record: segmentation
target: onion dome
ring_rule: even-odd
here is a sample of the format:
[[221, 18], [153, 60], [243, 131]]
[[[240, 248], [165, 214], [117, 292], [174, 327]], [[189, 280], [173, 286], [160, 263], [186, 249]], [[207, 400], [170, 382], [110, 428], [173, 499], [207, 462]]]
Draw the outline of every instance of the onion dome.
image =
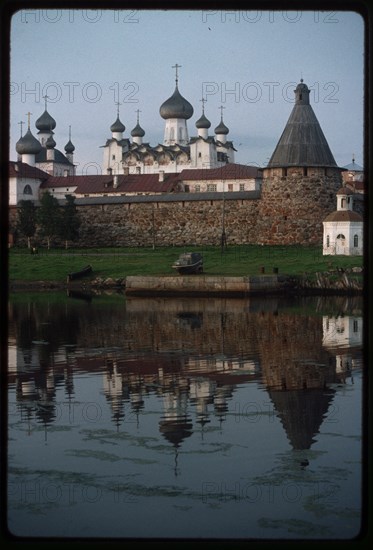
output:
[[214, 131], [216, 135], [221, 134], [226, 135], [230, 132], [229, 131], [228, 127], [224, 124], [222, 118], [220, 124], [216, 127]]
[[43, 114], [36, 120], [35, 125], [39, 132], [51, 132], [56, 126], [56, 122], [52, 116], [45, 110]]
[[116, 120], [110, 127], [111, 132], [116, 133], [121, 133], [125, 131], [125, 127], [122, 123], [119, 118], [119, 116], [118, 115]]
[[201, 117], [196, 121], [195, 125], [197, 129], [206, 129], [210, 128], [211, 124], [211, 123], [206, 117], [203, 112]]
[[138, 123], [136, 125], [131, 132], [131, 136], [134, 137], [144, 137], [145, 133], [145, 132]]
[[67, 154], [70, 154], [74, 152], [75, 151], [75, 147], [72, 143], [70, 139], [69, 140], [65, 146], [64, 149]]
[[19, 155], [25, 154], [38, 154], [42, 149], [40, 142], [33, 136], [29, 128], [25, 135], [19, 139], [16, 145], [16, 150]]
[[180, 93], [177, 84], [173, 95], [169, 98], [161, 105], [160, 110], [160, 114], [163, 119], [188, 119], [192, 117], [194, 111], [192, 106]]
[[45, 146], [48, 149], [53, 149], [56, 145], [56, 143], [52, 135], [50, 135], [46, 141]]

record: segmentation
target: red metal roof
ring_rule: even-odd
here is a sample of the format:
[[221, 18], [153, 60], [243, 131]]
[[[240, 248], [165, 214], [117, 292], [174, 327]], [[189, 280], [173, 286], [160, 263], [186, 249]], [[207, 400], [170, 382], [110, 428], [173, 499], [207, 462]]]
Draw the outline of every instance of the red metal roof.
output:
[[246, 179], [261, 178], [262, 176], [261, 170], [258, 167], [232, 163], [213, 169], [185, 169], [180, 174], [180, 180], [209, 180], [232, 179], [236, 180], [239, 179]]
[[77, 186], [74, 192], [76, 195], [82, 194], [129, 193], [162, 193], [171, 192], [177, 189], [177, 185], [179, 182], [179, 174], [164, 174], [164, 182], [159, 182], [159, 174], [144, 174], [122, 175], [117, 175], [118, 187], [113, 187], [114, 181], [114, 175], [95, 175], [77, 176], [55, 177], [51, 177], [46, 181], [42, 188], [71, 187]]

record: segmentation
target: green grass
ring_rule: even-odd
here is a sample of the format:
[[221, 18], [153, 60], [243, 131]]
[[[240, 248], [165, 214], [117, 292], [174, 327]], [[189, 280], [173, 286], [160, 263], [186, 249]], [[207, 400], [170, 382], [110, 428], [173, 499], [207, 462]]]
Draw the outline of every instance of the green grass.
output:
[[228, 276], [257, 275], [264, 269], [265, 274], [273, 274], [273, 268], [277, 267], [279, 273], [291, 275], [312, 274], [316, 272], [363, 265], [363, 257], [333, 256], [323, 256], [321, 247], [239, 245], [241, 246], [229, 246], [223, 253], [219, 247], [190, 247], [186, 248], [170, 247], [152, 249], [142, 248], [68, 249], [39, 250], [38, 255], [31, 255], [27, 249], [9, 249], [9, 281], [52, 281], [65, 282], [68, 272], [76, 271], [88, 264], [92, 265], [93, 273], [91, 278], [102, 277], [122, 278], [129, 275], [171, 275], [175, 273], [171, 266], [180, 253], [186, 250], [191, 250], [202, 253], [204, 258], [204, 271], [205, 275]]

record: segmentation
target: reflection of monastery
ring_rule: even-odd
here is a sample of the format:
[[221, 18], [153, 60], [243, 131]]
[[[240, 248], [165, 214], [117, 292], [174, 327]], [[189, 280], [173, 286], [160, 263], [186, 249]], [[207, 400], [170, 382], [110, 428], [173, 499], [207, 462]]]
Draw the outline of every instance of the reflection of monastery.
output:
[[[358, 315], [313, 317], [288, 315], [274, 299], [267, 311], [257, 309], [254, 301], [249, 309], [230, 302], [225, 311], [214, 311], [214, 301], [205, 302], [203, 309], [197, 300], [194, 310], [184, 303], [168, 301], [169, 311], [162, 301], [149, 312], [149, 304], [136, 299], [118, 318], [110, 318], [111, 327], [126, 327], [110, 332], [104, 322], [96, 325], [93, 341], [89, 323], [82, 316], [78, 325], [73, 306], [62, 326], [70, 333], [58, 335], [38, 318], [30, 317], [30, 309], [21, 310], [13, 303], [10, 312], [10, 326], [9, 383], [16, 388], [17, 405], [31, 433], [33, 423], [43, 423], [46, 428], [60, 419], [62, 403], [72, 405], [80, 400], [74, 381], [77, 377], [95, 373], [102, 376], [100, 385], [108, 407], [106, 411], [116, 429], [121, 430], [126, 422], [141, 422], [141, 412], [146, 412], [148, 397], [159, 398], [159, 432], [177, 450], [185, 439], [209, 423], [218, 422], [223, 430], [226, 413], [233, 413], [234, 396], [241, 386], [251, 382], [264, 385], [293, 449], [308, 449], [314, 441], [335, 394], [335, 383], [347, 383], [355, 368], [361, 367], [362, 317]], [[102, 340], [98, 353], [84, 353], [85, 348], [92, 350]], [[99, 402], [95, 395], [91, 395], [92, 402]], [[304, 342], [305, 332], [310, 337]]]
[[154, 238], [153, 221], [158, 233], [158, 240], [160, 245], [215, 244], [220, 237], [221, 200], [224, 200], [225, 229], [228, 240], [233, 243], [264, 244], [320, 244], [322, 239], [322, 222], [335, 208], [336, 193], [344, 184], [351, 194], [351, 213], [338, 214], [333, 222], [348, 217], [355, 223], [359, 216], [358, 245], [354, 241], [355, 231], [353, 227], [352, 242], [343, 231], [328, 234], [333, 245], [339, 234], [346, 236], [343, 250], [330, 247], [326, 253], [362, 253], [362, 221], [364, 184], [360, 167], [353, 162], [345, 168], [338, 167], [310, 103], [310, 90], [303, 80], [296, 86], [294, 106], [267, 166], [263, 168], [235, 163], [233, 142], [227, 139], [229, 132], [221, 114], [220, 121], [211, 134], [203, 98], [201, 114], [195, 123], [196, 135], [189, 137], [187, 122], [194, 114], [193, 106], [180, 94], [176, 64], [176, 83], [174, 93], [160, 105], [159, 112], [164, 122], [164, 142], [153, 146], [144, 141], [145, 131], [140, 125], [139, 114], [129, 137], [125, 136], [125, 125], [121, 122], [118, 104], [117, 117], [110, 127], [111, 135], [103, 145], [103, 167], [95, 163], [98, 174], [89, 174], [87, 170], [80, 175], [75, 174], [74, 151], [70, 131], [64, 154], [57, 148], [54, 133], [56, 122], [46, 109], [36, 122], [39, 140], [32, 135], [29, 118], [27, 132], [16, 143], [18, 159], [9, 163], [10, 243], [17, 242], [16, 207], [22, 199], [39, 203], [41, 195], [47, 191], [63, 202], [67, 194], [75, 196], [82, 222], [79, 238], [79, 246], [107, 246], [108, 241], [114, 246], [150, 246]]

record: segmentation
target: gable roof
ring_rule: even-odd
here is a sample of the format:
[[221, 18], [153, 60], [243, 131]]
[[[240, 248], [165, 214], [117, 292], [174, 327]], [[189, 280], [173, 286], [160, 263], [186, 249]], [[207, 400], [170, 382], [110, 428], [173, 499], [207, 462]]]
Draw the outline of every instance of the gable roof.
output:
[[73, 165], [62, 152], [57, 149], [54, 149], [54, 160], [48, 160], [47, 157], [47, 150], [44, 146], [39, 153], [35, 155], [35, 162], [39, 163], [44, 162], [54, 162], [71, 166], [73, 166]]
[[42, 181], [46, 180], [49, 176], [49, 174], [35, 167], [29, 165], [25, 163], [18, 161], [10, 161], [8, 171], [9, 169], [9, 177], [22, 177], [26, 178], [42, 180]]

